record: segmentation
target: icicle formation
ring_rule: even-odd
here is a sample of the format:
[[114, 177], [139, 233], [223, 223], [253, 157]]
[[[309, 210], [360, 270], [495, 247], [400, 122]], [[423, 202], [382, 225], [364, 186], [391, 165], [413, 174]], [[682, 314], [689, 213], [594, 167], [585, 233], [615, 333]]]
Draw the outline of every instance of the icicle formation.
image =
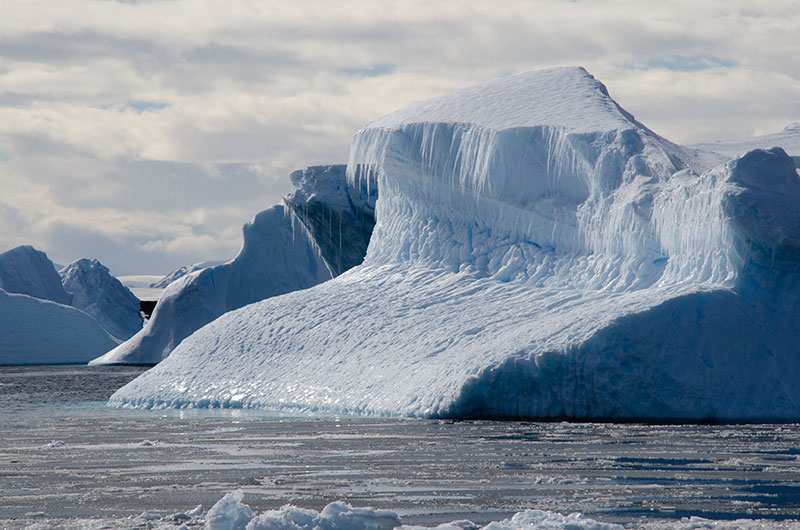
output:
[[[468, 122], [459, 120], [459, 111], [470, 91], [461, 91], [385, 117], [359, 131], [354, 141], [349, 162], [351, 182], [368, 177], [379, 182], [382, 197], [378, 207], [379, 222], [367, 259], [371, 264], [413, 262], [427, 266], [469, 271], [502, 280], [516, 280], [539, 286], [620, 290], [645, 288], [656, 283], [732, 279], [736, 265], [729, 254], [718, 189], [703, 190], [687, 171], [682, 179], [667, 184], [672, 174], [684, 168], [685, 151], [639, 125], [608, 98], [605, 88], [582, 69], [557, 69], [521, 77], [494, 90], [505, 90], [498, 101], [514, 100], [520, 87], [544, 77], [558, 82], [528, 105], [539, 121], [561, 108], [559, 125], [521, 125], [518, 113], [503, 120], [497, 114]], [[557, 100], [563, 84], [571, 84], [582, 99]], [[443, 116], [441, 122], [421, 119], [430, 110]], [[596, 128], [587, 132], [586, 121]]]

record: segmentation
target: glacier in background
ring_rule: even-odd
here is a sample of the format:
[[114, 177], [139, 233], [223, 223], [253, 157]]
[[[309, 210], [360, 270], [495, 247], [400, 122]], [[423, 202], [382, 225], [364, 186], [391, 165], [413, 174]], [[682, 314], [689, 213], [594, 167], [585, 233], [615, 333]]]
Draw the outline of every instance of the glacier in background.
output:
[[764, 420], [800, 418], [798, 296], [800, 253], [800, 182], [793, 159], [781, 149], [754, 150], [732, 159], [720, 149], [680, 147], [650, 131], [614, 102], [603, 85], [581, 68], [556, 68], [504, 78], [427, 101], [381, 118], [355, 134], [347, 170], [352, 184], [378, 182], [375, 229], [363, 264], [318, 286], [265, 300], [223, 315], [184, 340], [165, 361], [119, 390], [109, 403], [126, 407], [258, 407], [344, 413], [467, 418], [552, 418]]

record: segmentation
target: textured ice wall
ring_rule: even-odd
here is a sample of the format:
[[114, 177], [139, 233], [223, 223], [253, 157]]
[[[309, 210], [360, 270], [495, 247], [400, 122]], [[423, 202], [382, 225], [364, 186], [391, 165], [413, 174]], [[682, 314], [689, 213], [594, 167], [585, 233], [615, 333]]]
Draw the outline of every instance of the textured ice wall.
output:
[[507, 78], [444, 96], [388, 116], [357, 132], [350, 154], [351, 179], [377, 180], [381, 195], [376, 207], [377, 224], [363, 265], [315, 288], [260, 302], [223, 316], [188, 338], [168, 360], [114, 394], [110, 403], [120, 406], [219, 406], [293, 408], [316, 411], [423, 416], [514, 418], [782, 419], [800, 417], [800, 365], [796, 355], [800, 334], [793, 320], [798, 311], [798, 174], [783, 150], [755, 151], [725, 164], [720, 156], [679, 147], [650, 132], [614, 103], [603, 86], [581, 68], [559, 68]]

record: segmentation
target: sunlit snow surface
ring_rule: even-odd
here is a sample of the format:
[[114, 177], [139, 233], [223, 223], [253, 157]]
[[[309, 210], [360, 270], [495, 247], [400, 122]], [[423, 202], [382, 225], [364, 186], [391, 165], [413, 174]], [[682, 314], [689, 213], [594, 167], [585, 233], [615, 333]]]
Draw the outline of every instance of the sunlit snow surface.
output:
[[800, 418], [800, 365], [796, 356], [800, 244], [800, 182], [792, 159], [781, 149], [753, 151], [731, 161], [719, 154], [676, 146], [645, 128], [607, 96], [606, 88], [581, 68], [557, 68], [506, 78], [446, 95], [382, 118], [356, 133], [347, 167], [352, 181], [378, 182], [377, 222], [364, 264], [318, 287], [259, 302], [223, 316], [186, 339], [168, 359], [112, 396], [112, 405], [135, 407], [253, 407], [385, 415], [476, 418], [529, 418], [536, 417], [754, 420]]

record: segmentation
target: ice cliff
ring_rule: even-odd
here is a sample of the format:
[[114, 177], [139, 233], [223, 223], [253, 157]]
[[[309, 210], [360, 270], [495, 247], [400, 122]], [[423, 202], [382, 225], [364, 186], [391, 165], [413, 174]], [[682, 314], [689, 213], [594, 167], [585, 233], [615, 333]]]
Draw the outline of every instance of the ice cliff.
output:
[[142, 329], [143, 319], [139, 309], [139, 299], [117, 279], [110, 274], [109, 269], [95, 259], [82, 258], [65, 267], [59, 271], [63, 287], [72, 297], [72, 306], [80, 309], [95, 319], [113, 336], [122, 341], [126, 340]]
[[330, 166], [314, 166], [294, 172], [289, 176], [294, 190], [285, 197], [284, 202], [301, 221], [319, 247], [323, 258], [332, 275], [336, 276], [349, 269], [360, 264], [364, 258], [375, 223], [374, 210], [377, 197], [377, 184], [367, 179], [355, 186], [349, 186], [346, 181], [346, 165], [332, 165]]
[[311, 287], [362, 261], [371, 230], [376, 192], [359, 186], [351, 187], [346, 183], [345, 165], [331, 166], [316, 166], [291, 174], [294, 191], [284, 199], [284, 204], [275, 206], [260, 213], [243, 228], [243, 246], [238, 256], [229, 262], [195, 271], [170, 283], [162, 294], [151, 317], [143, 329], [126, 342], [92, 362], [96, 364], [126, 363], [131, 364], [155, 364], [169, 355], [171, 351], [196, 330], [227, 312], [263, 299]]
[[226, 314], [185, 339], [169, 358], [115, 393], [111, 405], [138, 407], [258, 407], [343, 413], [470, 418], [722, 419], [727, 420], [800, 419], [798, 292], [800, 281], [800, 181], [792, 159], [781, 149], [755, 150], [733, 159], [714, 151], [680, 147], [651, 132], [610, 98], [605, 87], [582, 68], [556, 68], [504, 78], [424, 102], [372, 122], [354, 136], [348, 168], [351, 183], [377, 182], [376, 226], [363, 264], [317, 287], [278, 296]]

